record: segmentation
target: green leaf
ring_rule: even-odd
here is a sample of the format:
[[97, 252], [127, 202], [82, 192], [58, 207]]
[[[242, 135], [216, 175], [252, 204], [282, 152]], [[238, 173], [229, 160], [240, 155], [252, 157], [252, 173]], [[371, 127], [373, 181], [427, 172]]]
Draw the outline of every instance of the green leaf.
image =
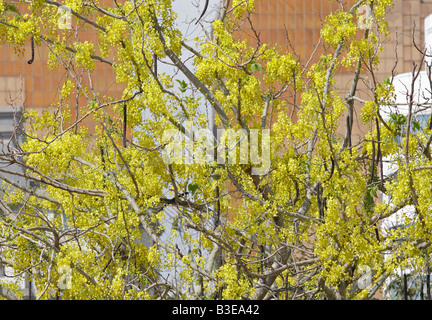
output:
[[258, 63], [255, 64], [257, 71], [261, 73], [262, 71], [262, 65]]
[[8, 10], [19, 14], [19, 13], [15, 5], [7, 3], [5, 3], [5, 11], [9, 11]]
[[180, 80], [176, 79], [176, 80], [180, 85], [180, 91], [184, 93], [186, 90], [188, 85], [184, 80]]
[[406, 116], [405, 116], [401, 114], [390, 114], [390, 122], [391, 122], [398, 126], [403, 126], [405, 125], [407, 120]]
[[413, 121], [412, 124], [415, 131], [419, 131], [421, 128], [421, 126], [419, 122], [417, 121]]
[[372, 212], [374, 208], [375, 204], [373, 197], [370, 193], [371, 192], [367, 192], [363, 200], [363, 205], [366, 211], [368, 212]]
[[378, 186], [376, 186], [372, 187], [369, 191], [370, 195], [374, 197], [377, 197]]
[[262, 72], [262, 66], [261, 64], [254, 61], [252, 61], [250, 65], [250, 69], [252, 73], [256, 71], [261, 72]]
[[198, 188], [198, 185], [194, 184], [190, 184], [188, 185], [188, 189], [192, 194], [196, 194], [195, 193]]

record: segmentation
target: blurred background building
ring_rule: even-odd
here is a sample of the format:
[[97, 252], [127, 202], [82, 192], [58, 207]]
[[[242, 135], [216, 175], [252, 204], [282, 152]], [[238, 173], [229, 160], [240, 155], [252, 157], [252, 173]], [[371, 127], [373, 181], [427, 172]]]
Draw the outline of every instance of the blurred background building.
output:
[[[341, 4], [347, 12], [357, 1], [352, 0], [342, 1], [316, 0], [262, 0], [256, 2], [256, 13], [251, 16], [256, 31], [260, 34], [262, 43], [276, 43], [291, 52], [295, 52], [300, 58], [303, 65], [308, 62], [315, 50], [320, 38], [320, 30], [328, 14], [341, 8]], [[421, 54], [416, 47], [423, 49], [425, 41], [424, 19], [432, 12], [432, 0], [394, 0], [392, 9], [387, 17], [390, 34], [388, 41], [383, 43], [383, 50], [380, 54], [380, 61], [376, 73], [377, 82], [381, 82], [388, 77], [391, 77], [393, 68], [396, 75], [412, 71], [413, 63], [420, 64]], [[336, 85], [343, 98], [349, 90], [353, 76], [351, 71], [344, 69], [335, 74]], [[353, 126], [353, 139], [363, 137], [366, 129], [361, 122], [355, 119]], [[359, 97], [365, 100], [372, 99], [366, 95], [365, 84], [359, 81], [359, 89], [364, 92]], [[323, 51], [322, 47], [318, 49], [310, 62], [316, 61]], [[361, 103], [355, 102], [356, 115], [360, 113]], [[245, 30], [245, 34], [251, 34], [250, 30]]]
[[[251, 17], [256, 30], [260, 35], [262, 42], [276, 43], [290, 51], [295, 51], [304, 64], [309, 60], [319, 40], [321, 27], [326, 17], [330, 12], [340, 9], [341, 4], [337, 1], [321, 0], [256, 0], [256, 12]], [[0, 57], [0, 107], [12, 106], [16, 108], [29, 108], [40, 111], [49, 106], [59, 97], [59, 81], [66, 76], [66, 71], [61, 68], [54, 70], [50, 70], [47, 65], [49, 49], [45, 46], [36, 46], [33, 64], [26, 63], [31, 59], [30, 41], [28, 41], [27, 48], [24, 56], [17, 56], [13, 48], [2, 46]], [[432, 0], [394, 0], [394, 7], [388, 17], [390, 32], [390, 40], [384, 44], [384, 50], [381, 54], [380, 63], [377, 74], [377, 78], [380, 82], [390, 75], [396, 60], [396, 51], [398, 63], [395, 69], [396, 73], [411, 72], [413, 61], [419, 63], [421, 55], [415, 47], [413, 41], [420, 47], [424, 45], [424, 20], [427, 15], [432, 12]], [[96, 68], [92, 75], [92, 82], [95, 89], [103, 95], [120, 97], [122, 93], [122, 86], [116, 83], [112, 67], [96, 60]], [[352, 77], [350, 73], [342, 71], [336, 75], [338, 87], [342, 92], [348, 90]], [[95, 32], [94, 27], [80, 33], [82, 40], [90, 40], [95, 38]], [[345, 10], [353, 5], [356, 1], [348, 0], [343, 2]], [[94, 123], [89, 119], [82, 123], [92, 130]], [[85, 101], [77, 101], [74, 105], [70, 105], [71, 110], [78, 108]], [[197, 11], [189, 14], [197, 14], [204, 1], [200, 0], [197, 6]], [[210, 0], [210, 5], [217, 6], [220, 1]], [[313, 57], [319, 58], [320, 48]], [[248, 30], [244, 30], [244, 36], [250, 34]], [[175, 0], [175, 4], [186, 0]], [[359, 124], [356, 129], [362, 130]]]

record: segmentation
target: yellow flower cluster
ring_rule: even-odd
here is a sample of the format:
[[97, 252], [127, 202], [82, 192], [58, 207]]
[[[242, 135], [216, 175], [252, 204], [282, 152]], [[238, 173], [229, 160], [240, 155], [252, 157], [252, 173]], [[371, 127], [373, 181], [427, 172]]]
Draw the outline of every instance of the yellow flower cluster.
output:
[[331, 13], [326, 19], [326, 23], [321, 30], [321, 35], [324, 41], [332, 46], [336, 46], [340, 43], [349, 39], [355, 35], [357, 31], [357, 27], [353, 19], [352, 15], [346, 12], [340, 11], [336, 13]]
[[374, 101], [366, 101], [362, 108], [360, 115], [360, 118], [364, 124], [372, 120], [376, 116], [377, 110], [378, 109]]
[[94, 70], [95, 66], [94, 60], [91, 57], [95, 50], [94, 48], [94, 44], [90, 42], [86, 41], [84, 42], [75, 42], [74, 44], [75, 50], [76, 48], [75, 60], [77, 67], [81, 67], [85, 69], [90, 71]]

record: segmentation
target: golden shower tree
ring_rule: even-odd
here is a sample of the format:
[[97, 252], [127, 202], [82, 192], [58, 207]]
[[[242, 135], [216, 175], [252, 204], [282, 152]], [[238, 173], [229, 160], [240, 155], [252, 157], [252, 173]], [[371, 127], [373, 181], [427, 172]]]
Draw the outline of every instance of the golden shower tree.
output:
[[[391, 5], [391, 0], [363, 0], [329, 14], [321, 30], [321, 44], [326, 52], [303, 65], [294, 53], [259, 41], [258, 33], [252, 43], [232, 35], [239, 26], [250, 23], [255, 1], [223, 1], [219, 18], [214, 21], [212, 34], [198, 39], [193, 47], [176, 26], [171, 0], [127, 0], [116, 2], [68, 0], [61, 3], [53, 0], [14, 1], [0, 0], [0, 44], [14, 46], [20, 55], [30, 38], [34, 46], [50, 47], [50, 67], [65, 71], [58, 100], [41, 114], [25, 109], [25, 142], [16, 147], [6, 144], [0, 167], [3, 193], [0, 202], [0, 263], [13, 269], [13, 278], [34, 281], [37, 298], [100, 299], [370, 299], [400, 265], [420, 271], [427, 265], [431, 235], [431, 157], [429, 151], [432, 134], [430, 126], [414, 131], [405, 128], [416, 127], [414, 105], [407, 117], [394, 116], [387, 121], [378, 106], [392, 103], [392, 81], [379, 83], [374, 80], [383, 36], [388, 32], [385, 16]], [[108, 65], [124, 88], [123, 97], [111, 97], [95, 91], [90, 80], [96, 63]], [[408, 204], [415, 208], [415, 219], [405, 228], [379, 234], [380, 223]], [[335, 88], [334, 74], [342, 69], [351, 70], [352, 80], [348, 96], [342, 96]], [[357, 142], [352, 137], [355, 103], [361, 105], [360, 118], [370, 131]], [[70, 16], [76, 28], [95, 31], [96, 39], [83, 41], [78, 33], [61, 27]], [[11, 299], [22, 296], [14, 282], [6, 281], [0, 285], [0, 296]], [[383, 175], [382, 158], [389, 156], [398, 166], [397, 178]], [[225, 135], [206, 134], [210, 119], [201, 111], [203, 105], [212, 109], [215, 124]], [[366, 74], [370, 80], [370, 100], [359, 99], [358, 82]], [[156, 69], [162, 63], [170, 63], [185, 80], [174, 81], [173, 77]], [[90, 117], [98, 123], [96, 133], [91, 135], [82, 123]], [[70, 103], [77, 95], [87, 103], [75, 114]], [[362, 5], [372, 8], [373, 20], [359, 19]], [[366, 267], [372, 271], [365, 286], [358, 282]], [[381, 191], [392, 195], [391, 203], [377, 201]], [[19, 165], [24, 171], [11, 172], [6, 165]], [[193, 56], [193, 68], [184, 61], [186, 55]], [[19, 176], [25, 183], [18, 183], [11, 175]], [[227, 136], [228, 148], [222, 148]]]

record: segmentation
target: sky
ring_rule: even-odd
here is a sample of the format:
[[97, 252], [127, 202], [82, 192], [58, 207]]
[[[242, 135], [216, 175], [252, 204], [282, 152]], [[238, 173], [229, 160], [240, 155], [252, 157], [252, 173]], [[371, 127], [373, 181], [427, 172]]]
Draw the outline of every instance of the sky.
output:
[[[209, 4], [205, 14], [198, 24], [195, 23], [200, 16], [205, 6], [205, 0], [173, 0], [173, 8], [177, 15], [177, 25], [186, 38], [186, 42], [191, 46], [196, 48], [196, 44], [193, 38], [202, 37], [211, 34], [211, 22], [218, 16], [220, 0], [209, 0]], [[158, 65], [158, 73], [163, 73], [171, 75], [176, 80], [183, 80], [188, 83], [189, 81], [170, 64], [164, 64], [160, 62]], [[200, 111], [206, 114], [209, 121], [209, 130], [213, 130], [213, 111], [207, 105], [200, 105]], [[192, 61], [192, 54], [184, 50], [185, 54], [182, 59], [189, 68], [193, 70]], [[143, 114], [145, 119], [148, 115], [146, 110]], [[174, 81], [174, 85], [178, 86], [178, 82]]]
[[[198, 36], [200, 37], [205, 36], [204, 28], [208, 34], [211, 32], [211, 21], [217, 17], [218, 9], [218, 5], [222, 0], [209, 0], [209, 5], [205, 15], [199, 23], [195, 24], [196, 20], [201, 14], [205, 4], [205, 0], [173, 0], [173, 8], [178, 15], [177, 22], [179, 28], [189, 41], [187, 41], [188, 44], [195, 47], [195, 43], [193, 39]], [[158, 72], [164, 72], [173, 75], [174, 79], [184, 80], [188, 82], [186, 78], [183, 75], [176, 73], [172, 66], [159, 63], [158, 66]], [[171, 209], [165, 208], [164, 212], [166, 217], [165, 224], [166, 231], [168, 231], [172, 228], [172, 224], [175, 217], [178, 214], [175, 209]], [[201, 112], [206, 113], [209, 120], [209, 133], [213, 128], [213, 117], [211, 108], [208, 108], [204, 105], [200, 105]], [[164, 241], [168, 241], [170, 236], [170, 232], [165, 232], [160, 236]], [[175, 275], [165, 272], [160, 275], [164, 278], [169, 278], [171, 281]], [[185, 253], [187, 250], [183, 246], [181, 237], [177, 237], [176, 241]], [[186, 60], [186, 65], [193, 69], [191, 58], [190, 60]], [[185, 58], [182, 59], [184, 62]]]

